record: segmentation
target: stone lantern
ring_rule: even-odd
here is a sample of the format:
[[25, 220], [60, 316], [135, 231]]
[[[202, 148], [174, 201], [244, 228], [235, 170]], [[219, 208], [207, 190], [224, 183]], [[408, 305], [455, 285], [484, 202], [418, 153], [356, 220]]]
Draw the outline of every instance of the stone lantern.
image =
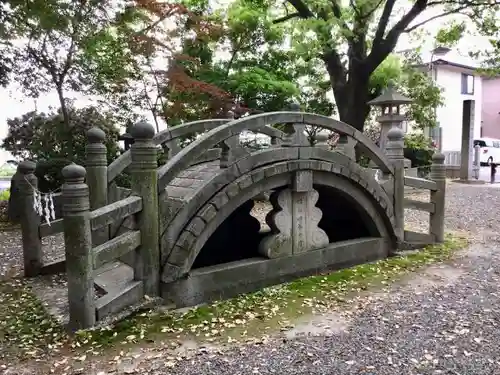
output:
[[377, 121], [381, 124], [381, 129], [379, 147], [385, 151], [385, 147], [387, 140], [387, 134], [392, 127], [396, 126], [403, 130], [402, 127], [405, 116], [401, 114], [401, 106], [412, 103], [412, 100], [402, 95], [395, 90], [392, 85], [389, 85], [387, 89], [378, 97], [368, 102], [369, 105], [381, 107], [381, 115], [377, 117]]
[[124, 149], [125, 151], [129, 150], [130, 146], [134, 143], [133, 137], [131, 136], [130, 131], [133, 125], [132, 121], [128, 120], [127, 122], [126, 129], [125, 133], [119, 136], [118, 139], [120, 141], [124, 141]]
[[[381, 114], [377, 117], [377, 121], [380, 123], [381, 129], [379, 142], [379, 146], [385, 154], [385, 151], [387, 140], [387, 134], [392, 127], [397, 127], [403, 130], [403, 123], [407, 118], [401, 114], [401, 106], [411, 104], [412, 100], [397, 92], [392, 85], [389, 85], [385, 91], [378, 97], [367, 103], [373, 106], [377, 106], [381, 108]], [[411, 168], [411, 161], [405, 158], [404, 161], [405, 171], [406, 175], [417, 177], [417, 168]]]

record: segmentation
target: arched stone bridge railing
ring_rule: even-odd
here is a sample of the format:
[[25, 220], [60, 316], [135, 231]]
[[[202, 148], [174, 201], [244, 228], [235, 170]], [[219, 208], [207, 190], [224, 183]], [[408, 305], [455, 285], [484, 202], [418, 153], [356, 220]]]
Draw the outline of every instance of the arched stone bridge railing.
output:
[[270, 112], [239, 119], [222, 125], [207, 132], [178, 153], [159, 169], [159, 183], [158, 187], [160, 192], [183, 170], [187, 168], [193, 161], [207, 150], [236, 136], [243, 131], [258, 131], [276, 124], [294, 124], [295, 134], [299, 134], [294, 140], [290, 136], [288, 146], [306, 146], [305, 140], [300, 140], [300, 134], [304, 130], [306, 125], [315, 126], [329, 130], [351, 138], [357, 141], [357, 146], [370, 160], [374, 162], [381, 171], [389, 175], [393, 173], [393, 167], [382, 151], [366, 136], [351, 126], [337, 120], [324, 116], [309, 113], [289, 112]]
[[[166, 145], [170, 152], [171, 156], [176, 154], [179, 150], [178, 141], [183, 137], [189, 136], [193, 134], [207, 132], [233, 120], [232, 113], [228, 115], [232, 117], [224, 119], [213, 119], [194, 121], [165, 130], [158, 133], [154, 136], [153, 141], [156, 145]], [[117, 176], [121, 174], [131, 163], [131, 153], [129, 149], [108, 165], [107, 179], [108, 183], [113, 182]], [[282, 139], [284, 134], [283, 132], [277, 129], [267, 126], [255, 130], [255, 132], [263, 134], [268, 136], [272, 139]], [[206, 161], [220, 157], [220, 149], [212, 149], [210, 154], [202, 160]]]

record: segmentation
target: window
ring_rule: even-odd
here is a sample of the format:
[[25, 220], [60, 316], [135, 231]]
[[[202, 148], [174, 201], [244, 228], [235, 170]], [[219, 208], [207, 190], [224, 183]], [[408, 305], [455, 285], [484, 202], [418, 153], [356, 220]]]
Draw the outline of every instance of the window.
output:
[[462, 94], [465, 94], [470, 95], [474, 94], [474, 76], [469, 74], [462, 73]]
[[481, 147], [487, 147], [485, 141], [481, 140], [475, 140], [474, 142], [474, 146], [479, 145]]

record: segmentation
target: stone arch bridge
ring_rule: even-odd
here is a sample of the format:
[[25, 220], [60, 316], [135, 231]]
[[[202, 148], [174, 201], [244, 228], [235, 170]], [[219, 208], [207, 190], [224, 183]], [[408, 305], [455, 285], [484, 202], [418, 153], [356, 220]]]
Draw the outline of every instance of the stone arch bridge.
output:
[[[134, 141], [131, 149], [107, 166], [103, 132], [96, 128], [89, 130], [86, 169], [72, 164], [63, 170], [66, 182], [55, 206], [62, 206], [62, 216], [49, 225], [41, 223], [29, 204], [30, 187], [36, 186], [32, 163], [24, 162], [19, 169], [20, 183], [24, 198], [23, 239], [28, 274], [46, 273], [50, 267], [39, 259], [42, 237], [64, 231], [67, 261], [63, 264], [68, 275], [70, 327], [87, 327], [106, 316], [141, 301], [144, 295], [159, 296], [166, 302], [180, 307], [232, 296], [304, 276], [388, 257], [406, 245], [420, 245], [443, 241], [444, 182], [443, 155], [435, 155], [431, 180], [405, 176], [403, 152], [403, 133], [397, 125], [390, 129], [384, 151], [354, 128], [337, 120], [314, 114], [291, 111], [259, 114], [235, 120], [231, 118], [197, 121], [155, 134], [153, 127], [146, 123], [137, 123], [131, 131]], [[112, 288], [102, 287], [104, 295], [96, 300], [94, 287], [100, 271], [107, 263], [118, 261], [128, 265], [131, 274]], [[404, 230], [404, 207], [430, 212], [429, 233], [421, 233]], [[321, 128], [339, 134], [339, 142], [333, 150], [320, 141], [313, 147], [304, 132], [307, 126]], [[258, 150], [249, 149], [240, 143], [240, 133], [249, 131], [270, 137], [270, 147]], [[251, 215], [255, 197], [270, 190], [270, 208], [264, 224]], [[431, 191], [429, 202], [412, 201], [404, 198], [405, 186]], [[116, 178], [126, 170], [130, 171], [131, 188], [119, 187]], [[356, 151], [370, 160], [370, 168], [357, 163], [349, 146], [354, 144]], [[158, 148], [160, 144], [168, 159], [158, 168]], [[179, 144], [196, 134], [197, 138], [182, 149]]]

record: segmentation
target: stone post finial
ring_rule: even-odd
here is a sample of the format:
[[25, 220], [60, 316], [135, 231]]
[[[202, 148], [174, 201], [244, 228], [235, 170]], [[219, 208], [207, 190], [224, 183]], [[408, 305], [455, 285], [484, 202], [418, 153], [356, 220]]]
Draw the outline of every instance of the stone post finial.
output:
[[393, 161], [398, 161], [402, 160], [404, 163], [404, 135], [403, 131], [399, 128], [394, 126], [395, 127], [391, 128], [387, 134], [388, 141], [385, 145], [385, 151], [388, 158]]
[[84, 180], [86, 175], [86, 169], [82, 166], [78, 165], [74, 163], [71, 163], [62, 169], [62, 175], [64, 178], [66, 183], [71, 184], [79, 183], [83, 183]]
[[64, 225], [64, 232], [68, 288], [69, 310], [70, 320], [69, 324], [72, 331], [92, 327], [95, 323], [96, 317], [95, 308], [92, 245], [92, 241], [89, 212], [89, 188], [84, 182], [86, 171], [84, 167], [73, 163], [63, 168], [62, 173], [65, 180], [62, 189]]
[[106, 135], [104, 131], [97, 127], [93, 127], [87, 131], [87, 135], [88, 143], [104, 143]]
[[445, 159], [445, 155], [439, 152], [435, 152], [432, 157], [433, 164], [444, 164]]
[[21, 174], [26, 175], [33, 174], [36, 168], [36, 163], [32, 161], [27, 161], [29, 160], [25, 161], [22, 161], [18, 166], [18, 168]]
[[160, 262], [159, 235], [158, 181], [157, 170], [158, 166], [157, 155], [158, 150], [156, 145], [153, 141], [155, 130], [153, 126], [146, 122], [138, 122], [130, 131], [135, 140], [130, 149], [132, 162], [130, 167], [131, 175], [131, 185], [133, 194], [142, 197], [142, 210], [136, 217], [141, 234], [141, 245], [135, 251], [134, 279], [143, 282], [144, 293], [149, 296], [157, 296], [159, 292]]
[[318, 130], [315, 135], [316, 146], [321, 148], [328, 149], [329, 149], [328, 141], [329, 139], [329, 135], [325, 133], [326, 132], [322, 129], [318, 129]]
[[155, 134], [155, 129], [153, 125], [145, 121], [140, 121], [133, 126], [130, 132], [135, 141], [148, 140], [149, 140], [153, 138]]
[[429, 225], [430, 223], [430, 232], [434, 237], [436, 242], [444, 242], [444, 225], [445, 207], [446, 185], [446, 167], [444, 163], [445, 157], [441, 152], [435, 152], [432, 158], [432, 161], [430, 177], [437, 184], [436, 190], [431, 190], [430, 198], [430, 202], [434, 204], [434, 212], [430, 214]]
[[398, 127], [392, 127], [387, 134], [387, 138], [391, 141], [399, 141], [404, 139], [404, 132]]
[[[97, 127], [92, 127], [87, 133], [87, 137], [88, 143], [86, 147], [86, 158], [87, 176], [86, 180], [89, 188], [90, 200], [90, 209], [93, 210], [106, 206], [108, 202], [107, 164], [107, 149], [104, 143], [106, 138], [105, 132]], [[109, 227], [104, 227], [92, 233], [92, 241], [94, 245], [99, 245], [105, 242], [109, 239]]]
[[17, 181], [19, 192], [19, 204], [21, 228], [22, 232], [23, 253], [24, 273], [26, 277], [30, 277], [38, 275], [41, 272], [43, 255], [42, 244], [39, 233], [40, 218], [33, 206], [34, 194], [38, 187], [38, 180], [34, 173], [37, 165], [31, 161], [23, 161], [18, 166], [18, 171], [20, 175]]

